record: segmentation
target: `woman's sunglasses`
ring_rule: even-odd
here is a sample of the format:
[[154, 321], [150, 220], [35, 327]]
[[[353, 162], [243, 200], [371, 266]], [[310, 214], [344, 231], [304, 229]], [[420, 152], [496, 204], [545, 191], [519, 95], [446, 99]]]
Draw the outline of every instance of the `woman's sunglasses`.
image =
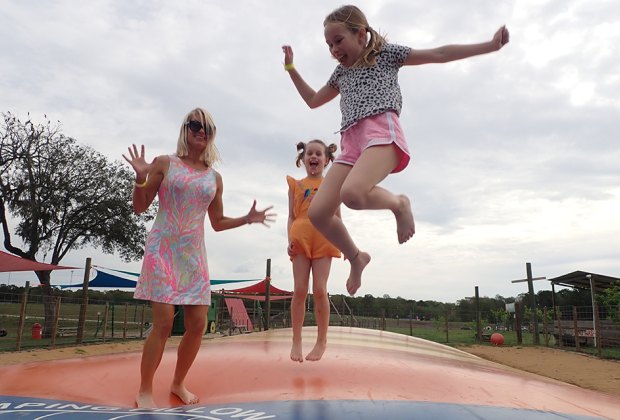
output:
[[204, 126], [200, 121], [193, 120], [189, 121], [188, 121], [184, 124], [194, 133], [198, 133], [201, 129], [204, 129], [205, 133], [205, 134], [209, 134], [211, 130], [209, 125]]

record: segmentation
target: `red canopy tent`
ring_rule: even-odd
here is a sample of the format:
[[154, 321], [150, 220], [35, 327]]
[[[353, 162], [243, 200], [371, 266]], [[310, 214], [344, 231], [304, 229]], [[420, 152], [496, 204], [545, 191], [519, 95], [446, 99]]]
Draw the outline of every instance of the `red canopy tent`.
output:
[[1, 251], [0, 252], [0, 272], [32, 271], [46, 271], [62, 269], [75, 269], [76, 267], [61, 266], [57, 265], [42, 263], [30, 260]]
[[275, 300], [290, 299], [292, 298], [293, 292], [286, 291], [273, 286], [270, 279], [265, 279], [250, 286], [236, 289], [216, 291], [212, 292], [226, 297], [265, 301], [266, 299], [267, 283], [269, 280], [269, 299], [273, 301]]
[[[234, 327], [247, 326], [249, 332], [252, 326], [244, 304], [241, 299], [245, 299], [263, 302], [266, 302], [266, 324], [265, 329], [269, 329], [270, 309], [270, 301], [289, 299], [293, 298], [293, 292], [283, 290], [276, 287], [271, 284], [271, 279], [268, 277], [263, 280], [250, 286], [229, 290], [213, 291], [213, 293], [223, 297], [232, 320]], [[269, 294], [267, 294], [267, 288], [269, 284]]]

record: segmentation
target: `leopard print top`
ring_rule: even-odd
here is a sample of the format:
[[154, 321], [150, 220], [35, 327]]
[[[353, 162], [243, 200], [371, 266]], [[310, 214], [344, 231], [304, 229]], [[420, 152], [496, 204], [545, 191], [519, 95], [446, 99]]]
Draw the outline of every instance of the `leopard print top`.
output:
[[328, 81], [327, 85], [339, 91], [341, 96], [340, 103], [342, 118], [340, 132], [344, 131], [360, 119], [379, 114], [389, 110], [394, 110], [399, 116], [402, 108], [402, 98], [398, 80], [398, 71], [406, 59], [411, 49], [408, 47], [387, 43], [377, 56], [376, 64], [369, 67], [346, 67], [339, 64], [336, 68]]

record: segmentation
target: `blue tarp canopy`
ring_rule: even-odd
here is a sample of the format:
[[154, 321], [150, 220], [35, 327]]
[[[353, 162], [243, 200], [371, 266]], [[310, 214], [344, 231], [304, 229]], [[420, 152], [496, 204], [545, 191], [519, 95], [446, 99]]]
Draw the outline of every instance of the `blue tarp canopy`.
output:
[[[89, 281], [89, 288], [123, 289], [129, 288], [131, 289], [135, 289], [137, 281], [128, 279], [98, 270], [96, 270], [96, 274], [94, 278]], [[222, 280], [212, 279], [210, 281], [212, 285], [243, 282], [262, 280], [260, 279], [228, 280]], [[83, 284], [73, 284], [71, 285], [64, 285], [56, 286], [62, 289], [71, 288], [82, 288]], [[117, 270], [110, 270], [120, 272], [134, 276], [139, 276], [139, 273], [135, 273]]]
[[[89, 288], [107, 288], [114, 289], [129, 288], [134, 289], [137, 282], [134, 280], [127, 279], [111, 274], [100, 271], [96, 271], [96, 275], [93, 279], [89, 281]], [[70, 285], [62, 285], [58, 286], [62, 289], [71, 288], [81, 288], [84, 286], [81, 284], [74, 284]]]

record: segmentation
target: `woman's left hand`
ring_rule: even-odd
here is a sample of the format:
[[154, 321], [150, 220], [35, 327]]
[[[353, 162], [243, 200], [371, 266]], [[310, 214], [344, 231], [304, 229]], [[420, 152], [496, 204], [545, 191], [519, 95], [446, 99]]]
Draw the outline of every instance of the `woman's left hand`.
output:
[[254, 200], [253, 204], [246, 218], [249, 224], [254, 223], [260, 223], [270, 228], [269, 224], [275, 222], [276, 213], [267, 212], [273, 208], [273, 206], [269, 206], [263, 210], [256, 210], [256, 200]]

